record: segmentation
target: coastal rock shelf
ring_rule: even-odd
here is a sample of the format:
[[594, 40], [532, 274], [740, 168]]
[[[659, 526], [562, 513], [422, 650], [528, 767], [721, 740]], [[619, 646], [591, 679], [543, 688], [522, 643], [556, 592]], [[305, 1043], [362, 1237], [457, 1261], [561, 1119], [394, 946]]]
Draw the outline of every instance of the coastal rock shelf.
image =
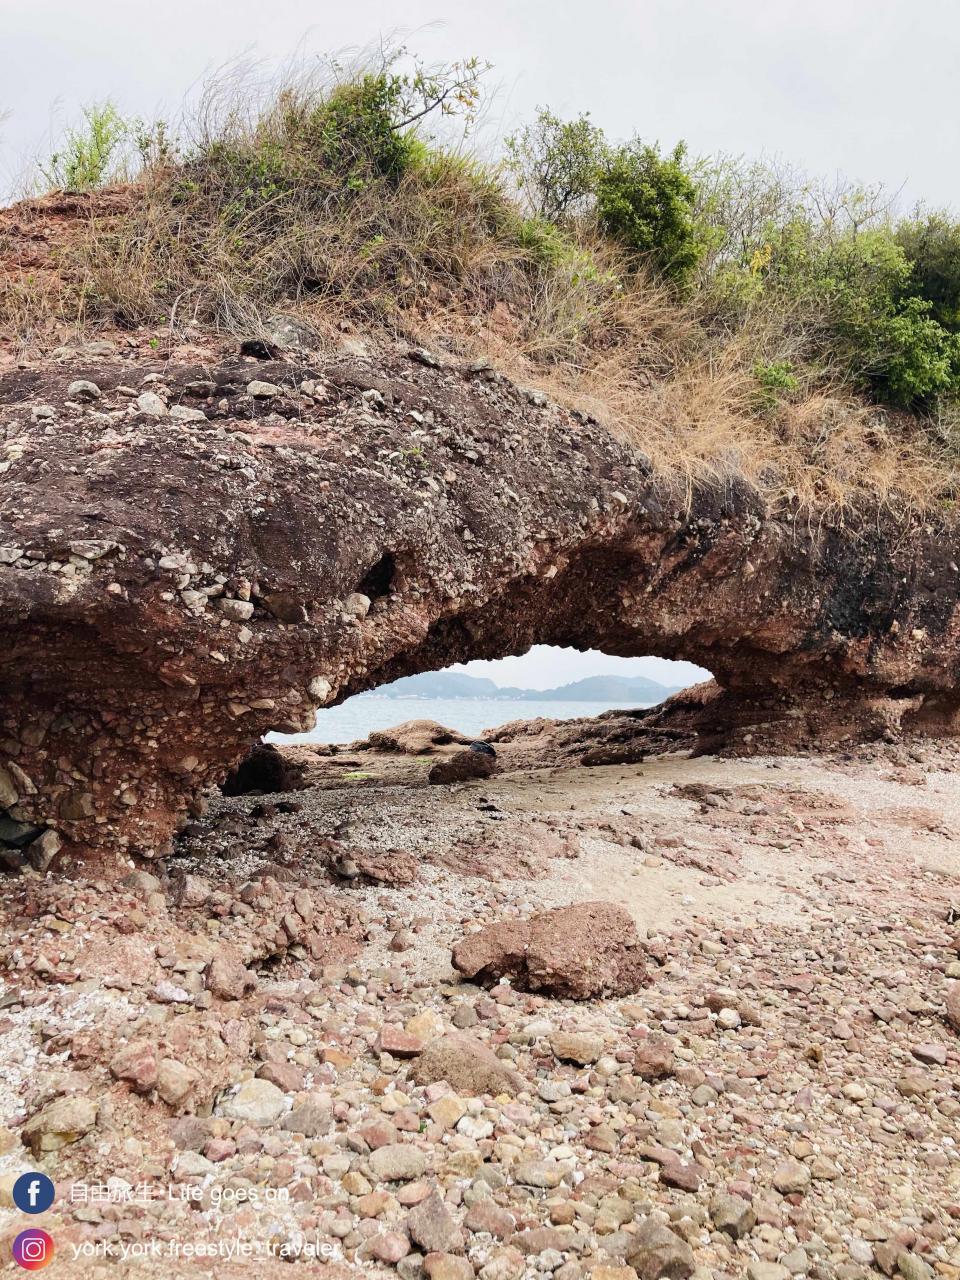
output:
[[40, 867], [113, 871], [166, 851], [179, 823], [267, 731], [309, 729], [317, 708], [411, 673], [523, 651], [535, 642], [691, 660], [713, 671], [718, 683], [650, 713], [651, 733], [699, 733], [711, 749], [734, 750], [957, 727], [958, 553], [955, 522], [869, 511], [835, 520], [784, 505], [774, 508], [738, 478], [688, 488], [595, 422], [512, 385], [488, 367], [403, 348], [311, 368], [253, 360], [149, 362], [105, 348], [0, 377], [0, 721], [0, 841]]

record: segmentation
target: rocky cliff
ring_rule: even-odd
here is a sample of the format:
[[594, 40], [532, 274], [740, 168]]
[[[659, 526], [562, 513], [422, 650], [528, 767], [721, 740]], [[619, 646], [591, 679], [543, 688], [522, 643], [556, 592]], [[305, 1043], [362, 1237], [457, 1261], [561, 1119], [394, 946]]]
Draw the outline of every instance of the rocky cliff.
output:
[[765, 504], [758, 492], [733, 478], [688, 491], [598, 424], [511, 385], [490, 369], [404, 348], [312, 367], [244, 358], [157, 361], [95, 343], [53, 362], [0, 376], [0, 719], [0, 839], [38, 864], [72, 868], [79, 857], [108, 869], [163, 852], [180, 821], [266, 731], [309, 728], [316, 708], [397, 677], [467, 659], [517, 653], [535, 642], [689, 659], [714, 671], [721, 691], [699, 707], [714, 740], [742, 749], [777, 740], [956, 728], [959, 574], [956, 524], [868, 513], [834, 520]]

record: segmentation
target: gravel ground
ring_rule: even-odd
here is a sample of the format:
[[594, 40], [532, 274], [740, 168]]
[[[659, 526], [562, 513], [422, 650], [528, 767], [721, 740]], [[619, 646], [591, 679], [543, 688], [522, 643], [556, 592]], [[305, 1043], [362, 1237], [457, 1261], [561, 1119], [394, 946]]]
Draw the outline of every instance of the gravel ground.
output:
[[[525, 770], [458, 787], [431, 787], [373, 781], [339, 782], [282, 797], [221, 799], [184, 836], [176, 856], [121, 885], [52, 883], [28, 874], [5, 885], [0, 1004], [0, 1219], [5, 1247], [25, 1225], [42, 1225], [57, 1242], [50, 1277], [289, 1276], [345, 1271], [428, 1280], [648, 1280], [652, 1277], [960, 1277], [959, 1037], [944, 1015], [952, 978], [960, 977], [960, 811], [954, 747], [870, 747], [843, 756], [737, 760], [662, 758], [638, 766]], [[452, 943], [486, 923], [588, 899], [617, 902], [631, 913], [649, 950], [651, 983], [631, 996], [577, 1002], [460, 982], [449, 961]], [[13, 1177], [29, 1167], [45, 1169], [59, 1185], [54, 1210], [32, 1221], [10, 1207]]]

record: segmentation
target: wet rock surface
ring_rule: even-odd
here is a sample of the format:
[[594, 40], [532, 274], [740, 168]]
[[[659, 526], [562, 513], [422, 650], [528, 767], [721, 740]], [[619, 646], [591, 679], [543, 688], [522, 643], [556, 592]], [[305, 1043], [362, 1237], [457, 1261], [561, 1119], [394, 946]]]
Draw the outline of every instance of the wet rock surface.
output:
[[521, 650], [534, 642], [688, 658], [714, 671], [723, 689], [688, 695], [638, 728], [623, 721], [584, 763], [610, 766], [692, 737], [701, 749], [756, 750], [779, 743], [896, 736], [904, 729], [955, 728], [958, 583], [955, 530], [949, 514], [896, 521], [888, 512], [809, 517], [787, 503], [774, 509], [736, 480], [687, 490], [597, 423], [518, 390], [491, 369], [402, 347], [308, 365], [219, 352], [200, 337], [159, 361], [133, 337], [65, 348], [45, 362], [0, 373], [0, 816], [5, 864], [77, 872], [78, 857], [114, 876], [169, 849], [171, 837], [266, 731], [308, 728], [316, 708], [408, 673]]

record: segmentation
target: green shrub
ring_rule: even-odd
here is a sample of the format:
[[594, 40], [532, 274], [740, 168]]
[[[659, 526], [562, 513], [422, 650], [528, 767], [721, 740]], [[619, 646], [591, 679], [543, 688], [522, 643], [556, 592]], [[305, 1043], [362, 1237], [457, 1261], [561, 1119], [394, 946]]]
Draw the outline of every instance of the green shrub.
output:
[[641, 255], [658, 273], [683, 286], [703, 259], [708, 245], [704, 225], [697, 217], [698, 186], [685, 164], [685, 149], [682, 143], [664, 157], [656, 147], [635, 142], [614, 148], [586, 113], [566, 122], [543, 106], [533, 122], [507, 139], [506, 165], [534, 217], [524, 235], [536, 242], [537, 252], [550, 248], [559, 251], [560, 242], [543, 228], [546, 223], [568, 226], [572, 220], [595, 212], [602, 231], [635, 254]]
[[800, 382], [790, 362], [786, 361], [757, 361], [753, 367], [753, 373], [758, 384], [757, 405], [763, 411], [773, 410], [785, 399], [796, 394], [800, 388]]
[[118, 176], [115, 167], [120, 147], [128, 135], [130, 127], [110, 101], [101, 105], [89, 106], [83, 109], [84, 127], [80, 129], [67, 129], [60, 150], [52, 154], [46, 165], [41, 167], [41, 171], [50, 188], [79, 191], [97, 188]]
[[906, 408], [932, 407], [939, 397], [953, 398], [960, 392], [960, 337], [947, 331], [932, 315], [932, 303], [917, 297], [908, 297], [901, 305], [877, 316], [863, 328], [864, 346], [872, 361], [867, 376], [878, 398], [887, 403]]
[[960, 224], [941, 213], [902, 221], [896, 228], [896, 239], [911, 266], [907, 292], [930, 302], [932, 317], [952, 333], [960, 330]]
[[540, 217], [531, 217], [520, 220], [517, 229], [517, 242], [522, 251], [537, 265], [547, 267], [558, 267], [569, 255], [571, 246], [560, 230], [555, 224]]
[[604, 231], [633, 252], [644, 256], [658, 272], [680, 285], [688, 283], [706, 253], [706, 241], [695, 216], [697, 186], [685, 166], [685, 146], [679, 143], [667, 156], [661, 156], [657, 147], [635, 142], [619, 148], [610, 154], [598, 179], [596, 191], [598, 218]]
[[360, 80], [337, 87], [326, 100], [302, 113], [293, 105], [283, 123], [283, 135], [304, 151], [318, 168], [340, 176], [350, 185], [357, 186], [374, 178], [383, 178], [396, 183], [406, 170], [415, 151], [415, 140], [398, 126], [398, 117], [403, 89], [402, 77], [385, 74], [363, 76]]
[[506, 140], [506, 163], [516, 182], [522, 197], [536, 217], [554, 222], [584, 213], [592, 206], [599, 177], [610, 150], [602, 130], [591, 122], [587, 113], [565, 122], [545, 107], [539, 107], [533, 124], [524, 127]]
[[[755, 249], [749, 264], [720, 271], [715, 289], [723, 288], [722, 300], [728, 308], [740, 307], [741, 322], [764, 328], [766, 345], [777, 345], [815, 370], [850, 381], [883, 404], [917, 408], [960, 392], [957, 340], [937, 319], [930, 301], [911, 293], [912, 266], [889, 226], [859, 231], [848, 229], [839, 235], [799, 211], [786, 225], [772, 231], [763, 249]], [[770, 328], [779, 331], [771, 341]]]
[[957, 342], [933, 316], [932, 302], [910, 294], [911, 264], [891, 232], [885, 228], [856, 235], [848, 234], [814, 256], [813, 296], [825, 311], [829, 341], [825, 354], [838, 357], [854, 378], [863, 381], [879, 401], [903, 407], [917, 407], [958, 391]]

